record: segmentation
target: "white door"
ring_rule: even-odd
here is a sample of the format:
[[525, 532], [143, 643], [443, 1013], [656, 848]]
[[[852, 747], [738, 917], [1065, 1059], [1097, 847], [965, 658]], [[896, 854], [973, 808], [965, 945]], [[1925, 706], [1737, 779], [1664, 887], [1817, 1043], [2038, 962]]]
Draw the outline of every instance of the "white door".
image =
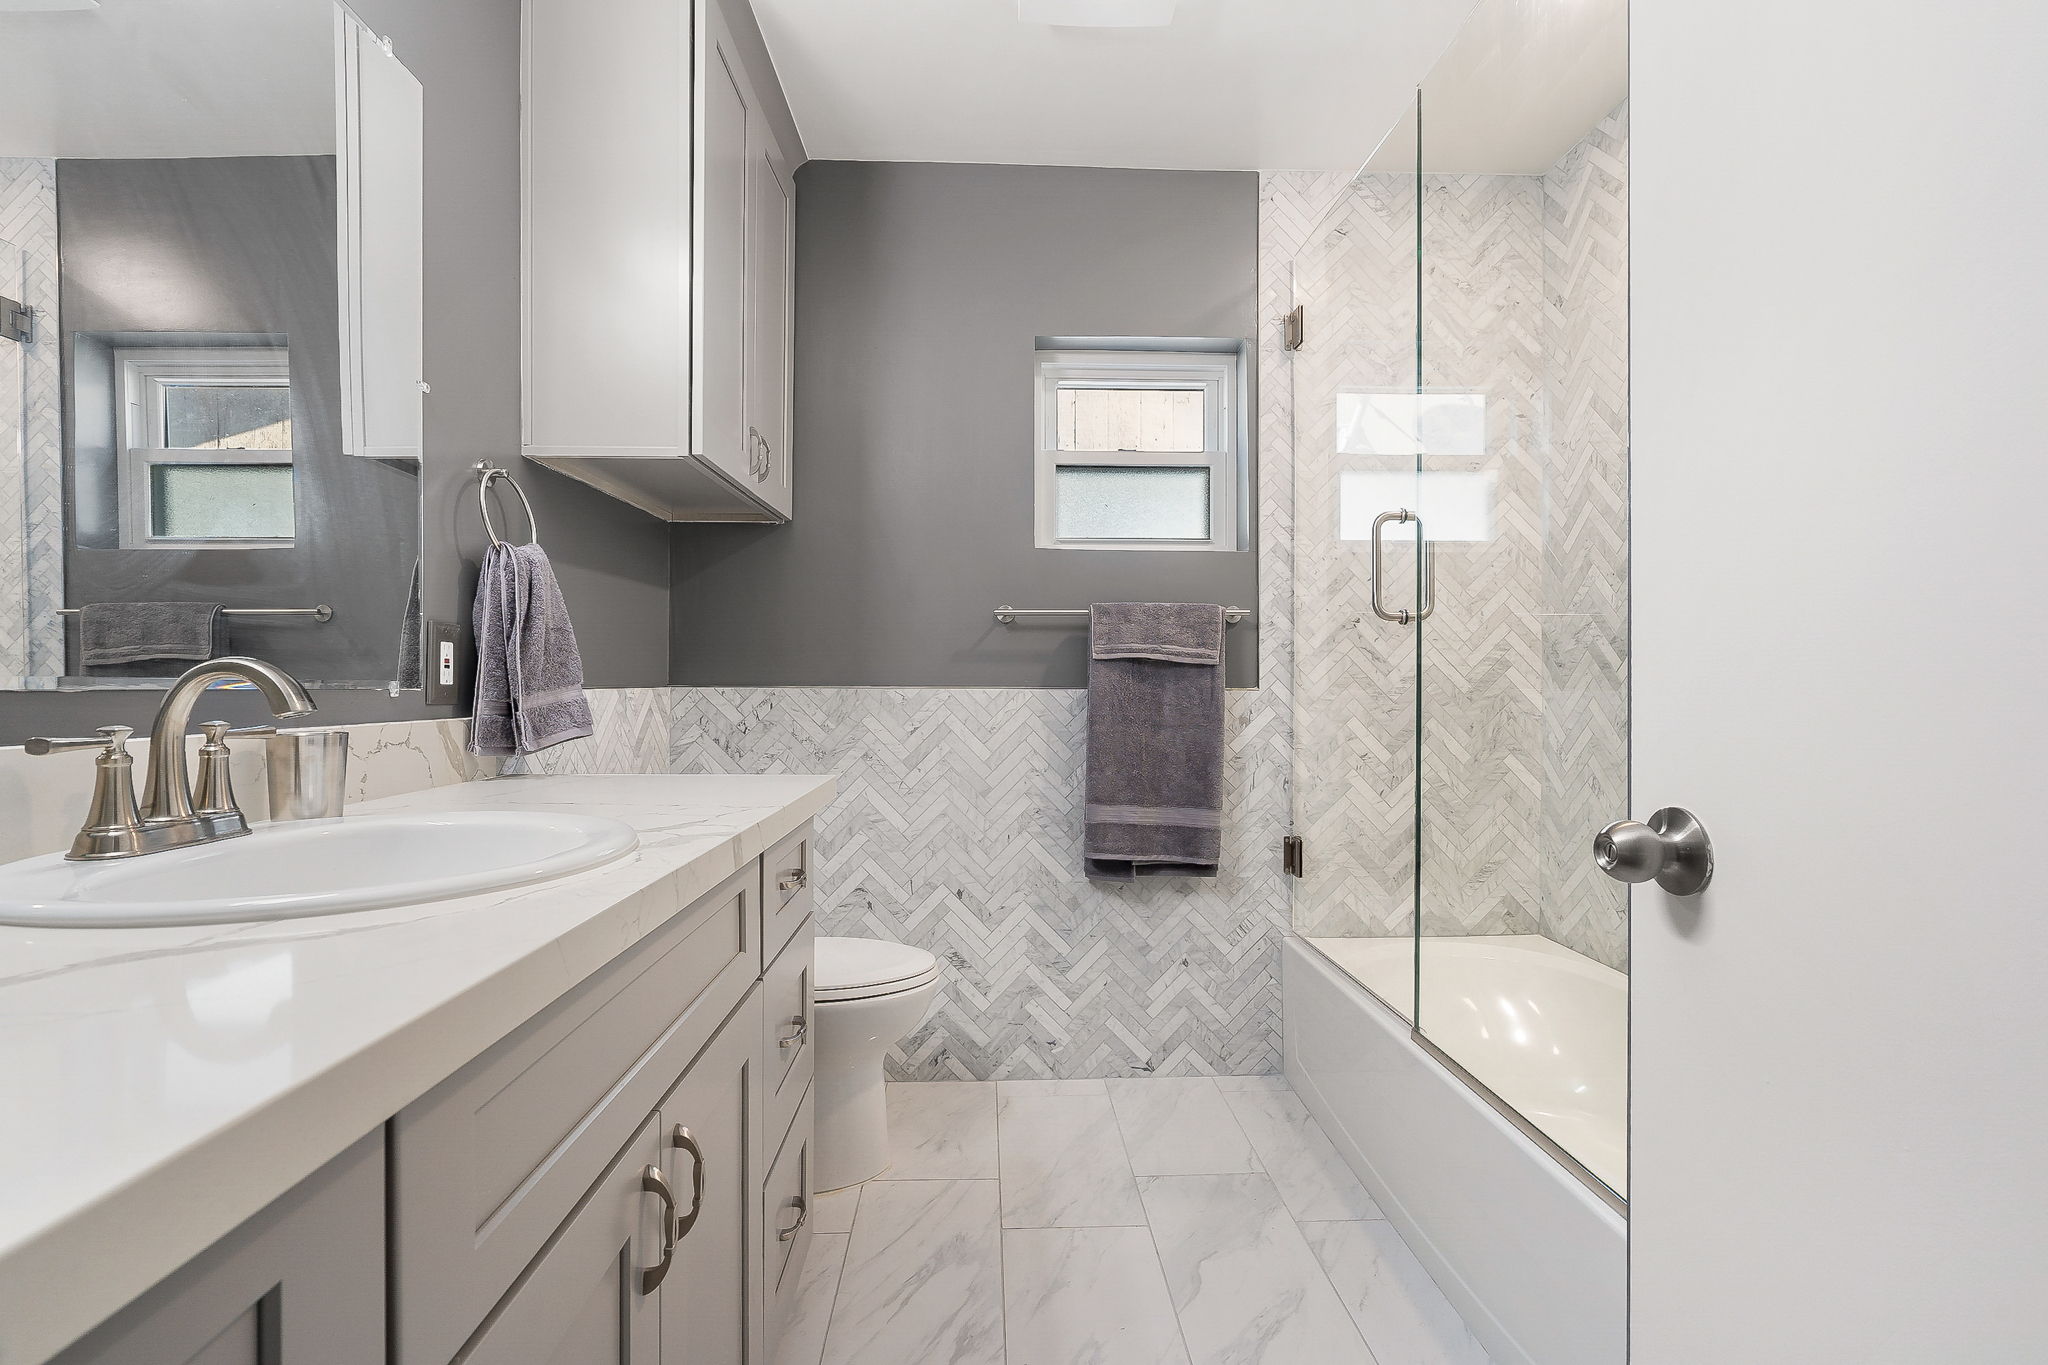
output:
[[2048, 775], [2048, 448], [2040, 413], [2048, 366], [2048, 5], [1969, 0], [1933, 8], [1890, 0], [1634, 0], [1632, 224], [1634, 783], [1638, 819], [1664, 804], [1690, 807], [1712, 834], [1719, 870], [1697, 901], [1639, 888], [1633, 902], [1631, 1333], [1633, 1365], [2034, 1362], [2048, 1358], [2048, 877], [2041, 871]]

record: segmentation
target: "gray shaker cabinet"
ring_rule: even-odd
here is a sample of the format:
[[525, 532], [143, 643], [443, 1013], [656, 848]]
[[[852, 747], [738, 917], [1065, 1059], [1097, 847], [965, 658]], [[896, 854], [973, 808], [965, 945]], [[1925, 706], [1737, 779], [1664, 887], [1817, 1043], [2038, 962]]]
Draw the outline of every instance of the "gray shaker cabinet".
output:
[[674, 879], [637, 893], [658, 924], [609, 963], [58, 1357], [51, 1365], [767, 1365], [788, 1314], [808, 1247], [810, 1117], [807, 1033], [811, 943], [804, 828], [775, 846], [770, 874], [758, 858], [685, 905]]
[[383, 1359], [385, 1348], [384, 1131], [379, 1127], [57, 1357], [51, 1365], [358, 1365]]
[[753, 1250], [760, 1238], [754, 1214], [762, 1173], [756, 1166], [756, 1127], [763, 1113], [757, 999], [733, 1017], [664, 1100], [660, 1110], [662, 1157], [686, 1224], [677, 1244], [674, 1268], [659, 1291], [662, 1365], [748, 1365], [747, 1341], [758, 1340], [758, 1297]]
[[648, 1172], [660, 1169], [659, 1116], [650, 1117], [561, 1227], [458, 1358], [465, 1365], [655, 1365], [659, 1357], [658, 1293], [675, 1272], [673, 1234], [664, 1225], [668, 1210]]

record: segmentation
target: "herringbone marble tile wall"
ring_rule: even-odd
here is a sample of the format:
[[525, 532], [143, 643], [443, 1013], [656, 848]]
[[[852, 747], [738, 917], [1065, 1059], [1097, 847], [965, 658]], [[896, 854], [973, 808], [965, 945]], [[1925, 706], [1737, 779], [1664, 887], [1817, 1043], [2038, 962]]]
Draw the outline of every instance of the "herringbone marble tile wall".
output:
[[1082, 879], [1080, 845], [1086, 693], [1063, 689], [760, 688], [675, 690], [676, 767], [690, 772], [834, 772], [841, 779], [838, 799], [816, 822], [818, 913], [825, 933], [889, 938], [926, 947], [946, 962], [939, 996], [927, 1021], [891, 1054], [891, 1074], [913, 1080], [1270, 1072], [1278, 1067], [1277, 939], [1287, 922], [1276, 843], [1285, 825], [1286, 736], [1258, 689], [1229, 692], [1225, 872], [1215, 881], [1160, 881], [1119, 888]]
[[9, 356], [0, 362], [0, 382], [9, 390], [0, 402], [0, 490], [0, 562], [0, 679], [54, 676], [62, 671], [64, 633], [56, 609], [62, 605], [63, 508], [62, 407], [58, 311], [58, 267], [55, 162], [37, 158], [0, 157], [0, 273], [9, 270], [10, 248], [19, 252], [20, 274], [5, 290], [37, 311], [35, 340], [26, 346], [6, 345]]
[[627, 774], [659, 774], [671, 771], [671, 732], [670, 689], [665, 687], [586, 690], [593, 716], [593, 735], [569, 741], [528, 757], [506, 760], [506, 772], [548, 775]]
[[1588, 856], [1591, 833], [1628, 810], [1628, 565], [1627, 184], [1628, 108], [1625, 100], [1544, 177], [1545, 353], [1551, 428], [1543, 601], [1542, 874], [1541, 933], [1612, 967], [1627, 970], [1627, 888], [1599, 873]]

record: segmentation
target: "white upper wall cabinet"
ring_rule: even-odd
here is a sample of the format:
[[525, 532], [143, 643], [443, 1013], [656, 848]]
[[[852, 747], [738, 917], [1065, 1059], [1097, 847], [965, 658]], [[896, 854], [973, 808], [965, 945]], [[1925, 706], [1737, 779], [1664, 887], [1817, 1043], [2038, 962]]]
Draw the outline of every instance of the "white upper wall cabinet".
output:
[[783, 521], [793, 510], [789, 444], [793, 181], [801, 151], [787, 145], [770, 110], [787, 110], [743, 0], [525, 0], [523, 227], [524, 454], [670, 521]]
[[388, 41], [379, 38], [344, 8], [336, 7], [337, 126], [342, 143], [337, 199], [339, 255], [341, 384], [344, 450], [354, 456], [419, 459], [424, 442], [424, 114], [422, 85], [395, 56]]

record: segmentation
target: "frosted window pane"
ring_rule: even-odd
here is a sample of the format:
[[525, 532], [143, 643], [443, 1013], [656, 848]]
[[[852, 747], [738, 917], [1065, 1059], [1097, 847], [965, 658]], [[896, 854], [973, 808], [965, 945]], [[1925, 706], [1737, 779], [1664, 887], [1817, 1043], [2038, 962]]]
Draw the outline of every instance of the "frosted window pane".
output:
[[1058, 449], [1064, 451], [1151, 451], [1200, 452], [1206, 449], [1205, 392], [1200, 389], [1061, 387], [1058, 391]]
[[288, 387], [281, 385], [233, 385], [167, 384], [164, 389], [165, 445], [172, 449], [290, 449], [292, 442]]
[[[1406, 508], [1420, 513], [1426, 538], [1431, 541], [1484, 541], [1492, 539], [1496, 473], [1492, 471], [1405, 472], [1342, 471], [1339, 492], [1340, 539], [1362, 541], [1370, 539], [1372, 522], [1380, 513]], [[1414, 539], [1414, 527], [1389, 525], [1386, 534], [1390, 543]]]
[[1343, 454], [1476, 456], [1485, 454], [1485, 395], [1474, 393], [1373, 393], [1342, 391], [1337, 395], [1337, 450]]
[[1202, 467], [1061, 466], [1056, 472], [1055, 536], [1063, 540], [1206, 540], [1210, 538], [1210, 469]]
[[292, 465], [195, 465], [159, 463], [152, 466], [151, 535], [171, 539], [291, 539], [295, 532]]

